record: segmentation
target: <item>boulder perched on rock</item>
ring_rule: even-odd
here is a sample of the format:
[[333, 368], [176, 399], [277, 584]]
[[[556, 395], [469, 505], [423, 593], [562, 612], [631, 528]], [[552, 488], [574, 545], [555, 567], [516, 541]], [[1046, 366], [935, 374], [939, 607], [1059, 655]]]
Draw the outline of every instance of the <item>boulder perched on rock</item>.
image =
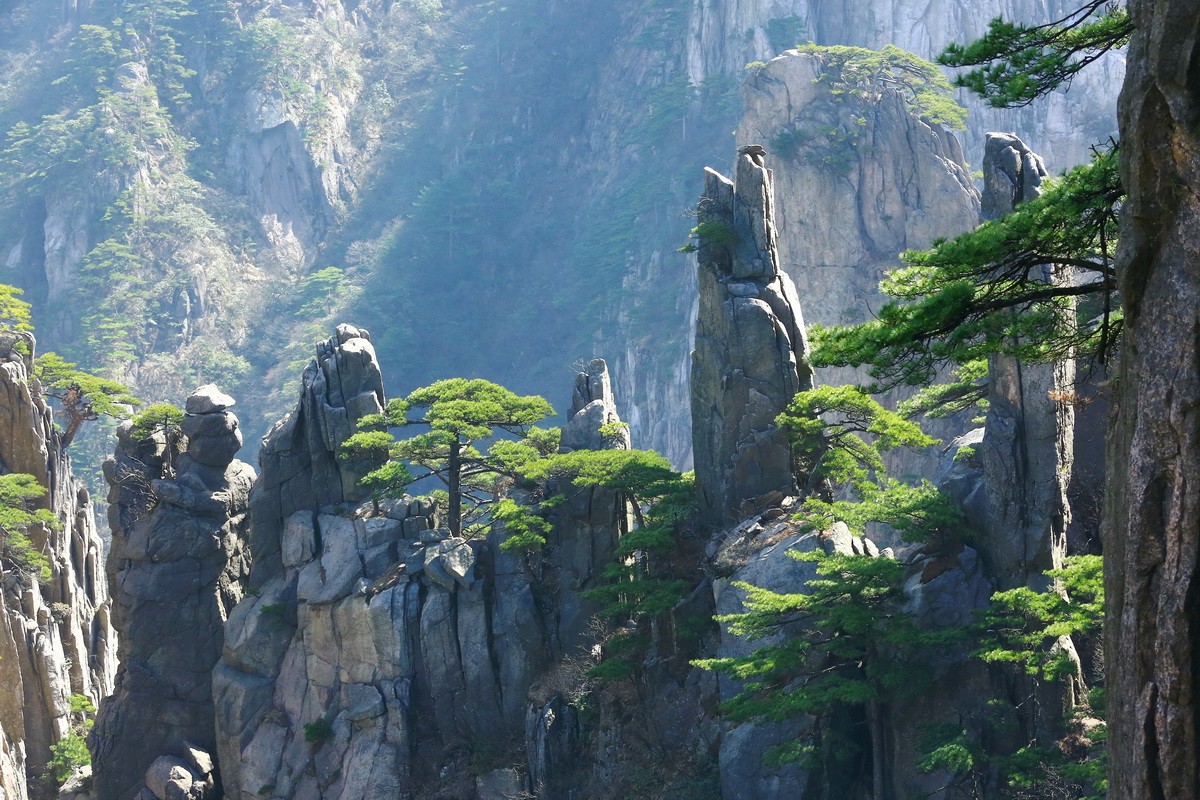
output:
[[163, 755], [154, 760], [145, 773], [144, 786], [138, 796], [138, 800], [213, 800], [218, 796], [214, 763], [210, 754], [184, 741], [178, 748], [181, 755]]
[[216, 751], [211, 675], [222, 650], [224, 621], [241, 597], [250, 566], [247, 533], [249, 493], [256, 474], [249, 465], [233, 458], [242, 441], [237, 419], [228, 409], [234, 401], [210, 385], [189, 398], [182, 426], [187, 450], [180, 452], [180, 437], [161, 431], [139, 440], [129, 421], [120, 426], [115, 456], [106, 463], [113, 542], [107, 567], [121, 657], [114, 694], [103, 701], [91, 736], [97, 797], [114, 800], [148, 792], [159, 800], [197, 800], [211, 796], [215, 780], [210, 758], [205, 769], [190, 763], [206, 763], [197, 753]]

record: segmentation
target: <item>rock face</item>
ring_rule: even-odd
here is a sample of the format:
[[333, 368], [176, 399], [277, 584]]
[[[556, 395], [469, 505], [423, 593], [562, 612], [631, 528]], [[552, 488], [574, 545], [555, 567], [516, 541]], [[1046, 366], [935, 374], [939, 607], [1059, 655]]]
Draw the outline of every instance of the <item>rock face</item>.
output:
[[[980, 453], [984, 471], [985, 498], [982, 517], [976, 521], [979, 532], [978, 545], [1000, 589], [1029, 585], [1042, 590], [1047, 585], [1042, 573], [1061, 566], [1066, 553], [1066, 530], [1071, 516], [1066, 492], [1073, 463], [1074, 407], [1069, 401], [1074, 389], [1074, 362], [1045, 365], [1023, 364], [1008, 356], [998, 355], [989, 358], [989, 408]], [[988, 134], [984, 168], [983, 219], [993, 219], [1011, 211], [1017, 203], [1039, 197], [1046, 171], [1041, 159], [1012, 134]], [[1061, 276], [1046, 275], [1046, 280], [1065, 280]]]
[[[548, 576], [554, 581], [554, 596], [547, 605], [553, 657], [574, 656], [587, 639], [588, 624], [599, 607], [582, 599], [580, 593], [595, 587], [606, 565], [612, 561], [619, 537], [632, 527], [631, 510], [627, 501], [616, 493], [599, 487], [579, 487], [570, 482], [557, 482], [547, 491], [563, 494], [567, 499], [554, 510], [552, 520], [554, 526], [548, 537]], [[562, 430], [561, 451], [627, 449], [631, 447], [628, 427], [622, 422], [616, 407], [608, 368], [604, 359], [593, 359], [576, 378], [569, 418]]]
[[984, 189], [981, 204], [981, 220], [991, 220], [999, 218], [1009, 213], [1021, 202], [1035, 199], [1041, 195], [1041, 185], [1048, 175], [1043, 159], [1027, 147], [1023, 141], [1014, 134], [991, 132], [986, 135], [983, 169]]
[[1200, 100], [1195, 92], [1198, 39], [1194, 4], [1177, 0], [1134, 0], [1128, 4], [1133, 30], [1129, 48], [1129, 70], [1120, 96], [1121, 174], [1128, 196], [1121, 213], [1116, 273], [1126, 315], [1108, 446], [1103, 536], [1105, 561], [1109, 797], [1119, 800], [1200, 796], [1200, 701], [1196, 655], [1200, 650], [1195, 590], [1200, 572], [1196, 542], [1200, 539], [1200, 487], [1194, 477], [1200, 470], [1200, 274], [1195, 265], [1200, 238]]
[[[815, 0], [772, 0], [764, 3], [741, 0], [727, 0], [696, 5], [689, 18], [685, 68], [692, 83], [698, 85], [715, 74], [738, 74], [748, 62], [768, 60], [782, 51], [808, 40], [823, 45], [847, 45], [879, 49], [890, 43], [932, 61], [948, 44], [972, 42], [985, 32], [988, 20], [999, 17], [1009, 21], [1036, 24], [1048, 23], [1075, 8], [1069, 4], [1032, 2], [1025, 0], [966, 0], [949, 7], [911, 2], [907, 0], [850, 0], [832, 5]], [[963, 91], [960, 98], [969, 110], [969, 130], [966, 135], [973, 164], [983, 149], [985, 130], [1016, 129], [1041, 152], [1049, 155], [1056, 171], [1087, 160], [1089, 144], [1105, 139], [1115, 128], [1113, 105], [1124, 67], [1124, 53], [1114, 52], [1101, 59], [1093, 68], [1082, 72], [1070, 87], [1054, 92], [1037, 104], [1017, 110], [991, 109], [984, 100]]]
[[[819, 549], [829, 554], [893, 557], [889, 550], [881, 553], [871, 540], [854, 536], [842, 522], [821, 534], [805, 532], [796, 524], [770, 513], [747, 520], [715, 536], [710, 547], [709, 569], [719, 575], [711, 584], [717, 615], [745, 612], [745, 583], [779, 592], [804, 592], [806, 582], [818, 576], [814, 563], [789, 558], [788, 551], [808, 552]], [[986, 718], [986, 698], [992, 696], [987, 667], [968, 658], [966, 647], [952, 647], [926, 655], [928, 668], [934, 675], [933, 690], [894, 701], [881, 720], [885, 773], [891, 776], [890, 797], [942, 796], [950, 775], [921, 773], [916, 767], [924, 723]], [[807, 770], [799, 762], [775, 767], [764, 764], [763, 757], [770, 749], [813, 733], [813, 719], [799, 715], [780, 723], [755, 722], [736, 725], [723, 724], [717, 754], [721, 797], [725, 800], [771, 800], [775, 798], [838, 796], [830, 793], [864, 791], [869, 781], [862, 768], [871, 762], [850, 756], [842, 763], [826, 763], [822, 770]], [[907, 610], [922, 627], [935, 628], [971, 623], [974, 611], [985, 607], [993, 589], [976, 550], [961, 546], [950, 552], [915, 553], [906, 570]], [[793, 623], [775, 635], [751, 642], [728, 632], [723, 624], [713, 654], [722, 657], [738, 657], [798, 633], [802, 623]], [[824, 722], [860, 754], [870, 751], [862, 720], [838, 720], [835, 715]], [[740, 683], [724, 673], [717, 678], [719, 699], [726, 700], [740, 690]], [[784, 500], [784, 510], [791, 510], [794, 498]]]
[[[410, 498], [353, 504], [355, 473], [332, 458], [359, 416], [382, 408], [377, 366], [365, 336], [344, 325], [308, 368], [297, 410], [265, 440], [262, 476], [254, 490], [256, 552], [279, 560], [274, 568], [254, 571], [258, 593], [241, 601], [226, 624], [224, 652], [213, 676], [219, 761], [226, 798], [409, 798], [435, 783], [465, 796], [504, 797], [505, 787], [539, 784], [551, 798], [561, 769], [576, 753], [574, 711], [561, 701], [551, 665], [582, 645], [591, 610], [576, 594], [594, 584], [628, 522], [626, 506], [610, 493], [557, 486], [568, 498], [555, 508], [545, 561], [504, 552], [502, 529], [481, 540], [450, 537], [431, 503]], [[564, 428], [563, 448], [628, 447], [628, 434], [619, 425], [605, 362], [596, 359], [577, 377], [570, 420]], [[510, 766], [480, 771], [484, 758]], [[526, 727], [533, 736], [526, 755]], [[259, 538], [274, 533], [274, 544]]]
[[[208, 385], [189, 398], [182, 428], [187, 448], [181, 452], [178, 437], [163, 431], [141, 441], [134, 438], [131, 422], [120, 426], [115, 456], [105, 464], [105, 475], [111, 486], [109, 517], [114, 540], [108, 562], [109, 585], [114, 599], [114, 623], [120, 634], [120, 665], [114, 693], [102, 702], [91, 738], [96, 800], [125, 800], [145, 789], [160, 800], [177, 795], [157, 793], [171, 781], [203, 795], [206, 771], [196, 766], [187, 782], [155, 760], [159, 757], [196, 760], [196, 753], [215, 753], [212, 671], [221, 653], [224, 622], [241, 597], [250, 566], [247, 537], [249, 494], [256, 472], [247, 464], [233, 458], [243, 442], [230, 398]], [[169, 772], [157, 789], [146, 782]]]
[[[780, 521], [766, 525], [754, 517], [733, 529], [724, 539], [713, 560], [727, 576], [714, 581], [712, 587], [716, 614], [744, 613], [747, 593], [734, 583], [745, 582], [779, 592], [801, 592], [805, 582], [816, 577], [815, 564], [795, 560], [785, 555], [789, 549], [807, 552], [822, 547], [820, 534], [799, 532], [791, 523]], [[802, 718], [778, 724], [754, 723], [735, 726], [724, 723], [718, 756], [721, 796], [725, 800], [783, 800], [817, 790], [821, 779], [795, 764], [772, 768], [763, 763], [762, 754], [811, 730], [811, 720]], [[731, 633], [722, 625], [717, 655], [721, 657], [738, 657], [779, 639], [750, 642]], [[725, 674], [717, 678], [720, 698], [725, 701], [740, 691], [740, 683]], [[851, 538], [848, 530], [841, 526], [843, 535], [829, 541], [833, 550], [849, 554]]]
[[58, 529], [32, 528], [28, 533], [36, 548], [47, 555], [52, 577], [42, 584], [6, 570], [0, 578], [0, 709], [0, 796], [13, 800], [25, 800], [31, 780], [40, 777], [50, 756], [50, 747], [68, 732], [71, 720], [68, 699], [71, 694], [85, 694], [94, 704], [111, 691], [116, 667], [116, 639], [110, 621], [110, 606], [102, 575], [102, 543], [96, 531], [90, 498], [80, 482], [75, 479], [38, 381], [32, 375], [32, 362], [36, 344], [31, 334], [0, 334], [0, 473], [31, 473], [47, 491], [39, 506], [51, 510], [62, 524]]
[[705, 191], [699, 207], [700, 239], [698, 257], [700, 304], [692, 363], [693, 443], [699, 501], [702, 515], [718, 523], [740, 519], [774, 493], [776, 501], [795, 490], [790, 445], [774, 420], [796, 393], [813, 385], [803, 318], [792, 280], [781, 270], [777, 242], [772, 172], [765, 167], [762, 147], [748, 147], [738, 156], [734, 183], [709, 168], [705, 174]]

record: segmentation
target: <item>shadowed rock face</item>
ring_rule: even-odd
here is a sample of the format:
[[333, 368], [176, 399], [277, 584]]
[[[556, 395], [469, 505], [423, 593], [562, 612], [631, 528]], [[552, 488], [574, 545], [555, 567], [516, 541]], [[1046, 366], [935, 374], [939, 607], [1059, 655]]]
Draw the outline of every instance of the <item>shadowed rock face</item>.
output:
[[797, 392], [814, 386], [803, 319], [792, 280], [780, 270], [774, 221], [772, 172], [766, 169], [762, 148], [746, 148], [737, 158], [735, 183], [707, 168], [698, 218], [703, 232], [698, 253], [700, 303], [692, 365], [692, 394], [693, 442], [698, 493], [702, 514], [716, 522], [728, 522], [742, 517], [774, 492], [776, 501], [795, 490], [789, 442], [773, 421]]
[[108, 594], [102, 578], [102, 543], [96, 531], [89, 494], [72, 474], [69, 460], [32, 367], [36, 343], [32, 334], [0, 334], [0, 473], [30, 473], [47, 492], [37, 505], [52, 511], [62, 525], [54, 530], [36, 526], [27, 531], [35, 547], [47, 556], [52, 578], [44, 582], [22, 578], [7, 569], [0, 582], [0, 797], [22, 800], [26, 797], [30, 778], [40, 777], [50, 756], [50, 747], [69, 731], [69, 695], [82, 693], [95, 702], [111, 691], [116, 664], [116, 641], [110, 623]]
[[1133, 31], [1128, 50], [1129, 67], [1118, 110], [1121, 133], [1120, 168], [1127, 195], [1121, 214], [1116, 268], [1125, 317], [1108, 447], [1104, 521], [1109, 797], [1117, 800], [1200, 797], [1200, 664], [1200, 633], [1197, 588], [1200, 583], [1200, 482], [1200, 271], [1197, 267], [1200, 245], [1200, 96], [1197, 92], [1200, 46], [1195, 4], [1184, 0], [1133, 0], [1128, 5]]
[[[136, 440], [127, 421], [119, 430], [115, 456], [106, 463], [113, 542], [108, 562], [109, 585], [114, 599], [114, 623], [120, 634], [120, 664], [114, 694], [102, 702], [91, 739], [97, 800], [124, 800], [137, 794], [148, 780], [165, 786], [173, 780], [183, 781], [165, 761], [146, 773], [163, 753], [193, 763], [197, 751], [215, 752], [211, 672], [222, 650], [224, 621], [240, 598], [250, 567], [247, 535], [249, 491], [256, 474], [249, 464], [233, 459], [242, 442], [236, 415], [227, 410], [233, 400], [212, 386], [203, 387], [189, 399], [181, 430], [187, 438], [186, 450], [180, 453], [177, 438], [161, 431], [148, 440]], [[196, 766], [197, 793], [206, 792], [205, 771]]]

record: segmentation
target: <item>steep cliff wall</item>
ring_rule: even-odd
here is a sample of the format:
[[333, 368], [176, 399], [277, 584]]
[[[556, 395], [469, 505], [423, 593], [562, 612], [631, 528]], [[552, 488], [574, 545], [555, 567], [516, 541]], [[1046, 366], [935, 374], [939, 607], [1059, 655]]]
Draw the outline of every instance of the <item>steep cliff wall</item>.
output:
[[[602, 5], [518, 0], [499, 6], [447, 0], [286, 3], [258, 0], [230, 10], [193, 0], [171, 36], [190, 45], [174, 51], [153, 34], [119, 35], [134, 60], [104, 66], [103, 86], [122, 96], [100, 116], [72, 94], [67, 122], [103, 136], [72, 138], [83, 150], [58, 158], [61, 107], [39, 101], [70, 89], [89, 99], [97, 91], [86, 70], [65, 77], [41, 65], [63, 60], [82, 23], [112, 26], [105, 7], [25, 0], [8, 12], [0, 53], [12, 77], [0, 81], [0, 123], [50, 123], [18, 138], [38, 169], [9, 171], [0, 276], [57, 305], [44, 329], [88, 364], [120, 372], [147, 394], [181, 400], [192, 386], [219, 377], [243, 399], [244, 423], [257, 435], [286, 407], [289, 368], [329, 320], [348, 310], [367, 316], [382, 348], [404, 370], [392, 370], [401, 391], [432, 381], [448, 361], [471, 373], [486, 370], [515, 390], [547, 393], [564, 364], [612, 352], [620, 397], [637, 443], [659, 449], [682, 466], [691, 458], [686, 359], [694, 317], [690, 261], [674, 251], [686, 238], [699, 168], [728, 162], [728, 134], [741, 117], [738, 91], [747, 62], [765, 61], [801, 41], [880, 47], [890, 42], [930, 58], [948, 42], [970, 40], [995, 15], [1041, 22], [1067, 9], [1068, 3], [1007, 0], [994, 7], [974, 1], [949, 7], [896, 0], [885, 2], [623, 0]], [[1016, 129], [1058, 169], [1083, 158], [1088, 144], [1107, 135], [1122, 58], [1115, 55], [1082, 74], [1074, 88], [1026, 110], [1001, 112], [973, 104], [965, 159], [980, 160], [985, 129]], [[128, 276], [143, 308], [117, 307], [108, 296]], [[174, 89], [163, 65], [175, 59], [193, 74]], [[286, 328], [296, 343], [281, 352], [261, 345]], [[877, 200], [870, 185], [863, 188], [864, 209]], [[487, 313], [496, 301], [512, 311], [504, 316]]]
[[[1077, 8], [1068, 0], [1002, 0], [993, 3], [974, 0], [948, 5], [916, 3], [905, 0], [852, 0], [834, 4], [811, 0], [771, 0], [762, 3], [743, 0], [708, 1], [694, 4], [687, 43], [687, 66], [689, 78], [697, 84], [714, 74], [733, 74], [753, 61], [766, 61], [786, 49], [807, 41], [823, 45], [847, 45], [879, 49], [890, 43], [932, 61], [949, 43], [965, 43], [982, 36], [990, 19], [1043, 23], [1058, 19]], [[1045, 101], [1020, 110], [995, 109], [965, 91], [959, 96], [971, 113], [965, 148], [971, 163], [981, 163], [987, 130], [1014, 130], [1038, 152], [1043, 154], [1055, 172], [1087, 160], [1090, 144], [1103, 140], [1115, 132], [1115, 101], [1124, 69], [1124, 55], [1114, 52], [1080, 75], [1069, 88], [1054, 93]]]
[[50, 578], [43, 582], [6, 570], [0, 578], [0, 695], [0, 794], [13, 800], [40, 795], [46, 788], [38, 785], [50, 756], [50, 746], [65, 737], [72, 724], [69, 695], [82, 693], [95, 703], [112, 690], [116, 661], [116, 639], [110, 621], [110, 604], [103, 578], [103, 549], [96, 531], [89, 495], [72, 471], [38, 381], [32, 376], [33, 336], [2, 334], [0, 338], [0, 471], [32, 474], [48, 492], [38, 505], [53, 512], [62, 525], [56, 528], [36, 527], [29, 532], [34, 547], [48, 558]]
[[[958, 96], [970, 111], [961, 151], [939, 131], [936, 144], [924, 134], [909, 142], [897, 136], [907, 123], [889, 125], [887, 105], [868, 114], [875, 139], [890, 140], [891, 153], [864, 167], [865, 181], [844, 183], [833, 170], [794, 170], [794, 165], [774, 162], [781, 221], [804, 220], [803, 226], [780, 223], [796, 241], [780, 240], [784, 263], [808, 309], [809, 322], [829, 323], [865, 320], [871, 299], [881, 270], [893, 266], [899, 249], [925, 247], [936, 237], [957, 234], [975, 225], [967, 198], [932, 194], [943, 180], [932, 173], [947, 169], [954, 182], [966, 181], [973, 165], [982, 162], [986, 131], [1013, 130], [1045, 157], [1054, 173], [1088, 159], [1090, 144], [1107, 139], [1115, 130], [1114, 104], [1124, 65], [1122, 54], [1111, 54], [1080, 75], [1073, 86], [1021, 110], [997, 110], [962, 91]], [[684, 50], [667, 49], [665, 81], [684, 79], [697, 88], [742, 82], [752, 62], [767, 62], [799, 42], [881, 48], [889, 43], [931, 60], [950, 42], [968, 42], [981, 34], [992, 17], [1043, 23], [1073, 10], [1072, 3], [1007, 0], [998, 4], [970, 2], [950, 6], [897, 0], [830, 3], [817, 0], [705, 0], [692, 4], [675, 29]], [[605, 337], [622, 355], [620, 397], [631, 413], [635, 442], [661, 450], [682, 463], [677, 416], [687, 379], [650, 357], [637, 334], [638, 320], [627, 320], [619, 337]], [[742, 110], [707, 99], [707, 122], [728, 121], [709, 127], [684, 114], [683, 124], [693, 153], [706, 154], [707, 163], [720, 164], [729, 148], [722, 134], [736, 121], [738, 146], [766, 144], [794, 120], [813, 91], [800, 85], [799, 66], [776, 64], [773, 69], [793, 76], [750, 71], [766, 83], [783, 77], [794, 98], [747, 80]], [[636, 292], [677, 283], [683, 270], [668, 244], [653, 248], [654, 234], [649, 231], [630, 261], [626, 285]], [[608, 107], [621, 107], [616, 90], [599, 95], [598, 125], [614, 118]], [[681, 303], [671, 310], [676, 325], [693, 325], [692, 309]], [[680, 363], [670, 340], [657, 348], [668, 365]], [[637, 63], [638, 50], [624, 49], [616, 57]], [[847, 266], [857, 263], [866, 267], [848, 281]], [[617, 163], [635, 164], [625, 150]], [[910, 210], [898, 214], [898, 200]], [[837, 373], [822, 380], [838, 383]]]
[[[794, 279], [809, 322], [827, 325], [859, 323], [870, 318], [871, 310], [883, 302], [877, 286], [885, 270], [896, 266], [902, 250], [928, 247], [934, 239], [963, 233], [977, 225], [980, 202], [955, 135], [942, 126], [924, 121], [898, 91], [879, 85], [867, 89], [868, 97], [850, 100], [838, 87], [840, 71], [822, 55], [790, 52], [773, 60], [748, 78], [743, 88], [744, 111], [736, 136], [739, 145], [761, 144], [767, 148], [775, 175], [777, 222], [781, 268]], [[859, 370], [822, 370], [820, 381], [834, 385], [862, 381]]]

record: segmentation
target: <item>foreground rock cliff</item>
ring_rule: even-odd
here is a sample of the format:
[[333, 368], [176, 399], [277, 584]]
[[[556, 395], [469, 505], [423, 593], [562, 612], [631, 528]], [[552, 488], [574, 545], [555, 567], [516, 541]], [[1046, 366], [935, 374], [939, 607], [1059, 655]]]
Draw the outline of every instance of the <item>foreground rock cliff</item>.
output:
[[62, 526], [54, 528], [34, 527], [29, 533], [35, 547], [48, 557], [50, 577], [43, 582], [7, 569], [0, 573], [0, 729], [0, 797], [13, 800], [42, 795], [49, 789], [40, 779], [51, 756], [50, 747], [70, 733], [73, 722], [69, 696], [84, 695], [94, 704], [111, 691], [116, 663], [116, 640], [110, 621], [110, 605], [102, 574], [103, 552], [88, 493], [74, 476], [39, 381], [33, 375], [34, 338], [28, 334], [0, 334], [0, 472], [32, 474], [47, 493], [38, 504], [52, 511]]

